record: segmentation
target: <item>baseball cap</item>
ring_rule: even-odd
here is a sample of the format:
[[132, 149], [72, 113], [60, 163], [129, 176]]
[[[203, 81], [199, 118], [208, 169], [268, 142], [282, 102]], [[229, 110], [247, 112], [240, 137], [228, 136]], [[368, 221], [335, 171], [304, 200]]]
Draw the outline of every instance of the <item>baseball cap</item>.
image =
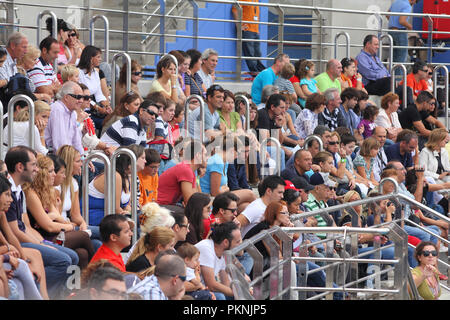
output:
[[285, 180], [285, 190], [292, 189], [298, 191], [298, 190], [292, 182], [288, 180]]
[[292, 179], [291, 178], [291, 183], [294, 185], [297, 190], [301, 189], [305, 191], [306, 192], [308, 192], [314, 189], [314, 185], [313, 187], [305, 178], [301, 177], [296, 177]]
[[329, 187], [335, 187], [336, 185], [336, 183], [330, 180], [327, 174], [320, 172], [315, 172], [310, 178], [310, 184], [314, 186], [321, 185], [323, 184]]

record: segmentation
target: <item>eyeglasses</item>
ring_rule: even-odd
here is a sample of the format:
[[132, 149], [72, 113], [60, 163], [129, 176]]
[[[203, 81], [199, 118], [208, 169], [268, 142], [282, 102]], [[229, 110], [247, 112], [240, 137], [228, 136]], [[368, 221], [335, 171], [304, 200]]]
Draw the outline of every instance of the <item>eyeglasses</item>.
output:
[[424, 257], [428, 257], [430, 254], [434, 257], [438, 256], [437, 255], [437, 251], [435, 250], [431, 251], [425, 250], [423, 251], [422, 251], [421, 255], [426, 256]]
[[142, 72], [140, 71], [138, 72], [133, 72], [132, 75], [138, 76], [142, 76]]
[[429, 102], [430, 105], [435, 105], [437, 103], [435, 102]]
[[235, 212], [237, 211], [237, 208], [224, 208], [224, 210], [229, 210], [234, 213]]
[[329, 145], [336, 145], [340, 143], [337, 141], [331, 141], [333, 142], [328, 142]]
[[100, 291], [114, 297], [118, 298], [122, 298], [124, 300], [128, 300], [128, 294], [126, 292], [122, 292], [114, 289], [110, 290], [104, 290], [100, 289], [97, 291]]
[[180, 226], [180, 228], [186, 227], [188, 230], [190, 225], [188, 222], [185, 226], [185, 224], [178, 225]]
[[144, 109], [144, 111], [145, 111], [150, 115], [156, 117], [158, 116], [158, 114], [154, 112], [153, 111], [148, 109]]
[[68, 34], [68, 37], [77, 37], [77, 35], [74, 31], [73, 33]]
[[83, 95], [67, 94], [77, 100], [85, 99], [84, 98], [85, 96]]

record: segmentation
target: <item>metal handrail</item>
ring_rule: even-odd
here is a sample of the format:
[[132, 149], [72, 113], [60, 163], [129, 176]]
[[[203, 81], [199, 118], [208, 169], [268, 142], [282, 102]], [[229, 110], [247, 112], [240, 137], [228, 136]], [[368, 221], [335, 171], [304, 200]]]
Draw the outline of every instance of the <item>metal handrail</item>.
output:
[[29, 121], [28, 145], [30, 148], [35, 149], [35, 137], [34, 133], [35, 119], [35, 106], [33, 100], [27, 95], [20, 94], [12, 97], [8, 103], [8, 122], [7, 120], [8, 128], [8, 150], [13, 146], [13, 139], [14, 133], [13, 135], [14, 117], [14, 108], [17, 102], [21, 101], [25, 101], [29, 108], [29, 118], [28, 123]]
[[444, 87], [445, 101], [444, 99], [445, 105], [445, 109], [444, 113], [445, 117], [445, 126], [448, 131], [449, 129], [449, 121], [448, 117], [449, 117], [448, 111], [449, 95], [449, 91], [448, 93], [449, 87], [448, 85], [449, 81], [449, 71], [447, 67], [447, 66], [441, 64], [434, 68], [432, 76], [434, 85], [433, 88], [434, 97], [437, 99], [437, 76], [438, 70], [443, 70], [444, 72]]
[[109, 21], [107, 17], [103, 15], [94, 15], [90, 20], [89, 28], [90, 30], [90, 45], [94, 46], [95, 44], [95, 22], [99, 19], [103, 20], [104, 24], [104, 61], [109, 64], [109, 49], [110, 51], [109, 44]]
[[[52, 11], [48, 10], [44, 10], [38, 14], [37, 21], [37, 46], [39, 49], [40, 41], [40, 37], [41, 23], [42, 17], [46, 15], [50, 15], [52, 19], [52, 25], [53, 37], [57, 38], [58, 36], [57, 22], [57, 18], [56, 14]], [[57, 58], [55, 58], [53, 65], [53, 69], [55, 73], [56, 73], [58, 69]]]
[[250, 130], [250, 103], [247, 97], [243, 95], [238, 95], [236, 96], [235, 97], [235, 103], [240, 103], [238, 102], [243, 101], [245, 105], [245, 126], [244, 130]]
[[319, 136], [315, 135], [311, 135], [307, 137], [306, 138], [304, 141], [304, 149], [307, 150], [308, 150], [308, 145], [309, 141], [314, 140], [316, 140], [319, 144], [319, 151], [324, 151], [323, 141], [322, 140]]
[[87, 156], [83, 161], [82, 180], [82, 215], [88, 226], [89, 224], [89, 162], [94, 159], [98, 159], [103, 161], [105, 166], [104, 175], [105, 182], [104, 197], [104, 216], [112, 214], [111, 199], [112, 195], [111, 180], [111, 163], [109, 158], [104, 152], [100, 151], [94, 151]]
[[114, 108], [116, 107], [115, 95], [116, 89], [116, 68], [117, 60], [121, 57], [125, 59], [125, 63], [127, 67], [126, 78], [126, 91], [127, 93], [131, 91], [131, 59], [129, 55], [127, 53], [123, 52], [118, 52], [120, 53], [115, 54], [112, 60], [111, 83], [111, 107]]
[[380, 36], [379, 41], [380, 44], [379, 49], [379, 53], [378, 53], [380, 61], [384, 61], [382, 59], [382, 55], [383, 47], [382, 42], [385, 38], [388, 39], [389, 43], [389, 60], [388, 58], [389, 64], [388, 62], [389, 67], [389, 71], [392, 75], [393, 61], [393, 46], [394, 42], [392, 36], [389, 34], [384, 34]]
[[131, 218], [134, 222], [133, 233], [133, 244], [137, 239], [137, 228], [138, 224], [137, 209], [137, 201], [139, 200], [137, 196], [137, 173], [136, 164], [137, 160], [135, 155], [133, 151], [128, 148], [124, 147], [120, 147], [114, 151], [110, 159], [111, 163], [110, 182], [112, 191], [110, 199], [111, 203], [111, 207], [115, 212], [116, 194], [116, 162], [118, 156], [123, 155], [130, 157], [131, 161], [130, 168], [131, 166], [130, 189], [131, 214]]
[[281, 146], [280, 141], [273, 137], [267, 137], [261, 144], [260, 148], [260, 152], [261, 164], [264, 166], [267, 160], [266, 157], [267, 148], [267, 144], [270, 142], [274, 144], [276, 149], [276, 166], [275, 173], [273, 174], [280, 175], [281, 175], [281, 160], [282, 162], [281, 155]]
[[199, 101], [200, 105], [199, 107], [200, 109], [200, 121], [195, 121], [194, 122], [194, 135], [193, 139], [198, 137], [195, 137], [195, 123], [197, 122], [199, 124], [200, 136], [202, 142], [205, 142], [205, 132], [204, 127], [205, 115], [205, 111], [206, 105], [202, 97], [198, 95], [191, 95], [186, 99], [185, 106], [184, 121], [185, 137], [189, 137], [189, 111], [190, 113], [189, 105], [190, 101], [195, 99]]
[[334, 58], [337, 59], [338, 43], [338, 38], [342, 36], [344, 36], [346, 39], [346, 57], [350, 57], [350, 35], [346, 32], [340, 32], [336, 34], [334, 40], [335, 45], [334, 50]]
[[406, 67], [402, 64], [397, 64], [392, 67], [390, 74], [391, 72], [391, 92], [395, 92], [395, 70], [399, 68], [402, 70], [403, 76], [403, 82], [402, 86], [403, 90], [403, 96], [402, 100], [403, 106], [403, 110], [406, 110], [407, 106], [407, 72]]

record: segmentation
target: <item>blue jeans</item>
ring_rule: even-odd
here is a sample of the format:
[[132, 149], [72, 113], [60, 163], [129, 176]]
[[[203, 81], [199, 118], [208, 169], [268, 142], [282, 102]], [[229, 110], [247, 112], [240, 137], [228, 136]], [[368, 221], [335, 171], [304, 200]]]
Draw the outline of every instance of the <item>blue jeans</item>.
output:
[[[323, 270], [321, 271], [307, 275], [307, 286], [310, 287], [326, 287], [326, 276], [324, 271]], [[317, 269], [319, 266], [313, 262], [307, 261], [307, 269], [308, 271]], [[341, 292], [334, 292], [333, 295], [333, 299], [336, 300], [343, 300], [343, 293]], [[300, 277], [301, 277], [299, 268], [299, 264], [296, 264], [297, 278], [297, 285], [300, 286], [299, 276]], [[334, 288], [338, 287], [334, 282], [332, 285]]]
[[[393, 40], [393, 45], [396, 46], [408, 46], [408, 34], [403, 32], [387, 32], [392, 36]], [[393, 62], [396, 63], [402, 63], [406, 62], [408, 54], [408, 53], [407, 49], [403, 48], [394, 48], [393, 51]]]
[[[272, 159], [273, 159], [277, 162], [276, 148], [274, 147], [268, 146], [267, 149], [267, 151]], [[280, 151], [281, 155], [281, 160], [280, 167], [281, 165], [281, 170], [282, 172], [285, 168], [285, 152], [281, 147]]]
[[67, 272], [69, 266], [78, 264], [79, 260], [78, 256], [74, 250], [54, 244], [48, 244], [48, 245], [57, 249], [55, 250], [43, 245], [31, 243], [21, 243], [21, 247], [36, 249], [41, 253], [44, 265], [46, 276], [48, 293], [51, 299], [56, 299], [61, 298], [61, 294], [64, 290], [65, 283], [69, 275]]
[[[260, 57], [262, 56], [260, 48], [260, 42], [254, 42], [242, 41], [242, 47], [243, 55], [249, 57]], [[249, 71], [254, 72], [259, 72], [264, 71], [265, 67], [260, 60], [246, 60], [247, 68], [248, 66]], [[259, 34], [254, 32], [248, 31], [242, 31], [242, 39], [252, 39], [258, 40], [260, 39]]]
[[[408, 235], [413, 236], [418, 238], [422, 241], [430, 241], [436, 244], [438, 240], [437, 238], [419, 228], [410, 226], [405, 224], [404, 229], [405, 231]], [[435, 226], [436, 225], [433, 225], [429, 226], [424, 227], [429, 230], [431, 232], [435, 234], [440, 235], [441, 231], [440, 231], [439, 227]]]
[[237, 257], [239, 261], [242, 265], [247, 275], [250, 275], [251, 272], [254, 264], [254, 260], [253, 259], [248, 252], [244, 252], [242, 256], [237, 256]]

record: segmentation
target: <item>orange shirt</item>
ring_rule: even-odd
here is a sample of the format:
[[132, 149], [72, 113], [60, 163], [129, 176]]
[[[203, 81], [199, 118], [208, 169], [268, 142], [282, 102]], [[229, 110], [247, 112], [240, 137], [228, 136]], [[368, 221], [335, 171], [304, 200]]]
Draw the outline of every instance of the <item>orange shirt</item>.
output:
[[147, 203], [150, 202], [155, 202], [157, 201], [158, 179], [159, 179], [158, 174], [153, 175], [155, 176], [144, 175], [141, 170], [138, 174], [139, 179], [140, 183], [140, 191], [141, 195], [139, 200], [141, 207]]
[[[260, 13], [260, 8], [257, 6], [251, 6], [243, 5], [242, 8], [242, 20], [245, 21], [254, 21], [258, 22], [259, 21]], [[258, 24], [250, 23], [242, 23], [242, 30], [245, 31], [249, 31], [257, 33], [259, 32], [259, 26]], [[258, 3], [260, 1], [258, 0], [242, 0], [242, 1]], [[237, 10], [233, 5], [232, 10], [233, 12], [237, 13]]]
[[[426, 81], [424, 80], [420, 80], [418, 83], [416, 80], [413, 73], [411, 73], [407, 75], [407, 86], [411, 88], [413, 91], [414, 98], [415, 97], [417, 97], [420, 92], [420, 91], [424, 91], [428, 89], [428, 85]], [[399, 85], [403, 85], [403, 81], [401, 81]]]

